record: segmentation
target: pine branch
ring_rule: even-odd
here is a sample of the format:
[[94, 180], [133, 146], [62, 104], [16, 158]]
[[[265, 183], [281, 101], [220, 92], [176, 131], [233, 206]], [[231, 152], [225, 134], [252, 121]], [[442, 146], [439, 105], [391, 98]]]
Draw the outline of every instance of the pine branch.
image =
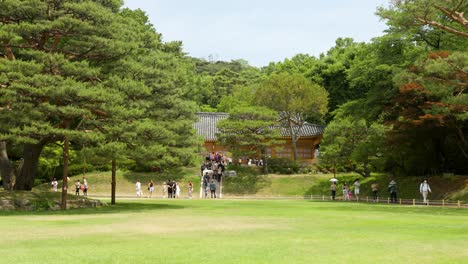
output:
[[466, 33], [444, 25], [438, 22], [431, 20], [427, 20], [418, 16], [416, 16], [416, 19], [424, 24], [426, 24], [434, 26], [443, 30], [463, 37], [468, 38], [468, 33]]

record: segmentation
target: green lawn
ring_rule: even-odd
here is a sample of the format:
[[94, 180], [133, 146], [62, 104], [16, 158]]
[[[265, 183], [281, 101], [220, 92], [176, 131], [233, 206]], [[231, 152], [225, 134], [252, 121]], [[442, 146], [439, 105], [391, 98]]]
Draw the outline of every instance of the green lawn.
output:
[[277, 200], [155, 200], [142, 199], [138, 200], [120, 200], [118, 205], [98, 209], [72, 210], [65, 212], [0, 212], [0, 224], [2, 231], [0, 238], [0, 263], [211, 263], [393, 263], [465, 263], [468, 258], [468, 209], [435, 208], [364, 204]]
[[[223, 193], [229, 196], [245, 195], [250, 196], [290, 196], [329, 195], [330, 183], [329, 181], [334, 175], [320, 174], [271, 175], [251, 175], [240, 172], [238, 177], [225, 178]], [[199, 170], [195, 168], [183, 168], [175, 173], [164, 173], [166, 174], [129, 172], [117, 171], [117, 195], [135, 195], [135, 182], [138, 178], [142, 183], [144, 192], [147, 182], [152, 178], [156, 184], [154, 197], [162, 197], [162, 183], [170, 179], [176, 180], [182, 187], [182, 196], [187, 196], [187, 184], [190, 180], [195, 185], [195, 193], [198, 193], [200, 183]], [[433, 193], [428, 198], [440, 200], [444, 199], [468, 201], [468, 176], [451, 176], [453, 177], [434, 176], [429, 179]], [[370, 185], [375, 181], [379, 184], [381, 197], [385, 198], [389, 195], [386, 188], [390, 179], [386, 174], [375, 174], [365, 179], [356, 174], [338, 174], [339, 184], [339, 194], [342, 182], [352, 183], [357, 178], [361, 178], [361, 197], [372, 196]], [[111, 172], [94, 172], [86, 175], [90, 187], [89, 191], [90, 195], [96, 194], [101, 195], [110, 195]], [[419, 185], [423, 177], [395, 177], [398, 184], [398, 198], [421, 199], [419, 192]], [[35, 188], [37, 190], [50, 190], [49, 183]], [[72, 182], [83, 178], [82, 174], [71, 178]]]

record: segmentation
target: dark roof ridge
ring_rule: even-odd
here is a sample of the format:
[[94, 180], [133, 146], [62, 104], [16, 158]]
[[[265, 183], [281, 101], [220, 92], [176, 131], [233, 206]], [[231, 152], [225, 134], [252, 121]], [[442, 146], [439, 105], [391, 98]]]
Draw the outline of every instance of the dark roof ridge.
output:
[[195, 114], [203, 114], [218, 115], [229, 115], [229, 113], [225, 112], [195, 112]]

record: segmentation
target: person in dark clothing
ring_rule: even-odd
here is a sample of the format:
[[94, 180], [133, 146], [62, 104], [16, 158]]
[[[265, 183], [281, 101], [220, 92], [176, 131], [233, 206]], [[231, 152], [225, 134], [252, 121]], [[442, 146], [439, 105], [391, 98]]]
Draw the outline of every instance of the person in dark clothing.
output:
[[173, 193], [172, 184], [172, 180], [168, 180], [167, 182], [167, 186], [168, 198], [173, 198]]
[[176, 198], [176, 188], [177, 190], [176, 182], [174, 181], [172, 181], [172, 198]]
[[208, 172], [206, 172], [203, 178], [203, 189], [205, 193], [205, 199], [207, 196], [207, 189], [209, 182], [209, 177]]
[[336, 195], [336, 191], [337, 187], [336, 182], [334, 182], [331, 184], [331, 188], [330, 186], [332, 200], [335, 200]]
[[216, 198], [216, 185], [214, 181], [215, 180], [211, 180], [210, 186], [211, 198]]
[[203, 162], [200, 168], [201, 172], [201, 176], [203, 176], [203, 172], [206, 168], [205, 162], [204, 164]]
[[393, 180], [389, 183], [388, 190], [390, 193], [391, 202], [393, 203], [397, 203], [397, 186], [395, 181]]

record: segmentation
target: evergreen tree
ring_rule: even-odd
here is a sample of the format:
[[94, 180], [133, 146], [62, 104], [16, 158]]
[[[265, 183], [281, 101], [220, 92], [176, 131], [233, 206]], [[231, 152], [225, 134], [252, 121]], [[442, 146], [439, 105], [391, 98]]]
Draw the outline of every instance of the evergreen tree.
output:
[[299, 74], [279, 73], [275, 73], [262, 83], [256, 91], [256, 103], [266, 106], [278, 112], [281, 126], [285, 128], [291, 136], [294, 156], [295, 161], [297, 157], [297, 142], [300, 136], [299, 133], [306, 121], [318, 122], [322, 121], [323, 117], [327, 112], [328, 98], [328, 94], [324, 88], [307, 80], [304, 76]]

